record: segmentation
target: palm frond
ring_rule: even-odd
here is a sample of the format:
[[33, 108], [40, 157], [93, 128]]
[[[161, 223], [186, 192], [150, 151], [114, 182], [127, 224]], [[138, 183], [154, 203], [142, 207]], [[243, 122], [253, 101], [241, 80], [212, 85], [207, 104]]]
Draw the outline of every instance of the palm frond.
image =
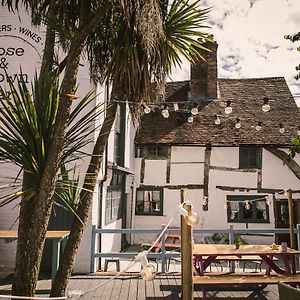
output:
[[[30, 92], [24, 81], [22, 75], [14, 84], [7, 75], [11, 94], [9, 98], [6, 93], [0, 85], [0, 104], [2, 108], [0, 112], [0, 162], [9, 162], [14, 164], [24, 171], [27, 177], [26, 186], [20, 187], [19, 185], [17, 190], [1, 193], [0, 202], [0, 207], [22, 197], [23, 200], [29, 199], [38, 193], [40, 185], [40, 180], [48, 154], [48, 150], [52, 139], [60, 97], [60, 89], [58, 75], [50, 75], [42, 78], [35, 77]], [[95, 96], [92, 91], [85, 96], [71, 112], [68, 124], [68, 128], [62, 157], [61, 158], [61, 164], [65, 164], [82, 157], [87, 154], [83, 150], [86, 145], [92, 141], [94, 132], [97, 127], [97, 120], [104, 110], [103, 103], [96, 104]], [[62, 188], [62, 184], [66, 184], [65, 181], [59, 181], [60, 191], [66, 191], [66, 186]], [[71, 181], [67, 180], [68, 187], [70, 188]], [[76, 186], [79, 184], [75, 182]]]

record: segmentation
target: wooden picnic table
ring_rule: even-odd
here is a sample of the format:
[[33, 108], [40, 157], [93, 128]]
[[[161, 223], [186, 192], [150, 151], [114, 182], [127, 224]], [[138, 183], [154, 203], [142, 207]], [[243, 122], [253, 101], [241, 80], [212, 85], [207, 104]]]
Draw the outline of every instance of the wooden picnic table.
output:
[[[269, 284], [277, 284], [278, 282], [295, 283], [300, 283], [300, 275], [296, 273], [293, 262], [295, 258], [295, 255], [300, 254], [300, 250], [291, 249], [289, 247], [286, 251], [282, 251], [282, 247], [278, 245], [277, 249], [273, 249], [268, 245], [240, 245], [239, 249], [236, 249], [235, 245], [229, 244], [196, 244], [193, 249], [193, 261], [195, 273], [193, 280], [194, 283], [202, 287], [203, 295], [203, 299], [206, 299], [206, 292], [205, 287], [211, 285], [221, 285], [260, 284], [262, 289]], [[255, 274], [255, 275], [247, 273], [237, 274], [230, 274], [215, 276], [205, 275], [205, 270], [210, 264], [216, 260], [221, 260], [230, 257], [235, 258], [238, 260], [244, 257], [250, 257], [252, 256], [261, 258], [267, 266], [265, 274]], [[278, 263], [281, 259], [284, 263], [282, 268]], [[271, 269], [277, 274], [271, 274]]]
[[[52, 281], [54, 280], [57, 270], [59, 266], [60, 254], [60, 250], [62, 245], [66, 240], [70, 232], [68, 231], [47, 231], [45, 236], [47, 240], [48, 239], [52, 240], [52, 262], [51, 275]], [[10, 242], [17, 239], [18, 237], [18, 232], [15, 230], [0, 230], [0, 239], [6, 240], [4, 241], [6, 242]]]
[[[258, 256], [264, 261], [267, 266], [266, 274], [269, 275], [271, 270], [274, 270], [277, 274], [288, 275], [295, 273], [292, 262], [296, 254], [300, 254], [300, 251], [288, 248], [286, 252], [282, 252], [281, 246], [278, 246], [278, 249], [274, 250], [268, 245], [240, 245], [239, 249], [235, 249], [235, 245], [229, 244], [199, 244], [195, 245], [194, 244], [193, 253], [195, 264], [196, 271], [198, 275], [203, 275], [207, 267], [214, 261], [223, 257], [230, 256], [240, 258], [244, 256]], [[284, 268], [279, 267], [275, 260], [273, 259], [274, 257], [283, 259], [284, 264]]]
[[[180, 244], [166, 243], [164, 244], [167, 251], [168, 250], [172, 251], [176, 250], [180, 250], [181, 246]], [[154, 245], [153, 249], [156, 253], [160, 252], [162, 247], [162, 243], [160, 242]], [[153, 245], [150, 243], [144, 243], [143, 245], [142, 243], [142, 248], [146, 250], [150, 248]]]
[[[165, 235], [165, 241], [164, 245], [166, 250], [174, 251], [175, 250], [180, 250], [181, 246], [181, 240], [180, 235], [170, 233]], [[155, 243], [153, 248], [156, 253], [161, 251], [162, 246], [162, 242], [160, 241], [156, 243]], [[143, 243], [142, 246], [142, 248], [146, 250], [150, 248], [153, 244], [154, 243]]]

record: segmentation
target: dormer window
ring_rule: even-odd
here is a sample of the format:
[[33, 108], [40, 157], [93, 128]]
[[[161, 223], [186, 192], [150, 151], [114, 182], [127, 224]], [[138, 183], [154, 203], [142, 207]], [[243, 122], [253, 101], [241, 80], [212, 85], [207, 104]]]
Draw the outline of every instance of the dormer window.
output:
[[239, 147], [239, 168], [242, 169], [260, 169], [261, 167], [261, 154], [262, 152], [261, 147], [249, 146], [243, 146]]
[[136, 150], [136, 157], [143, 157], [147, 159], [166, 159], [168, 155], [168, 146], [164, 145], [146, 145], [148, 146], [137, 147]]

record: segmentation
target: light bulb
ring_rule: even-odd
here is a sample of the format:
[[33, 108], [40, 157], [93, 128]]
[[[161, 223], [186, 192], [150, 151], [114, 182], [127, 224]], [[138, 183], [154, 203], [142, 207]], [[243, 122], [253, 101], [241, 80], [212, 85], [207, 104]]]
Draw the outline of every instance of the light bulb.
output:
[[198, 113], [198, 108], [197, 107], [193, 107], [191, 110], [191, 114], [193, 115], [197, 115]]
[[193, 211], [189, 213], [188, 213], [184, 216], [185, 222], [186, 220], [187, 225], [192, 226], [197, 225], [199, 221], [199, 217], [197, 213]]
[[179, 204], [177, 208], [178, 212], [183, 216], [187, 224], [190, 226], [196, 225], [199, 221], [199, 217], [197, 213], [193, 211], [192, 212], [188, 212], [183, 206], [183, 204]]
[[272, 202], [270, 198], [270, 196], [268, 196], [266, 200], [266, 205], [268, 205], [269, 206]]
[[237, 129], [241, 128], [241, 124], [242, 126], [240, 119], [238, 118], [236, 119], [235, 128]]
[[245, 207], [248, 211], [249, 210], [251, 209], [251, 206], [248, 200], [247, 202], [246, 200]]
[[255, 128], [257, 130], [255, 131], [260, 131], [262, 126], [262, 122], [260, 121], [259, 121]]
[[285, 131], [285, 129], [282, 123], [280, 123], [279, 126], [279, 131], [282, 135]]
[[189, 116], [188, 119], [188, 123], [193, 123], [194, 121], [194, 117], [193, 116]]
[[221, 123], [220, 119], [216, 114], [215, 117], [214, 123], [217, 125], [219, 125]]
[[164, 108], [162, 111], [162, 115], [164, 118], [168, 118], [169, 116], [169, 112], [167, 108]]
[[149, 106], [145, 105], [144, 109], [144, 113], [147, 114], [149, 114], [151, 112], [151, 108]]
[[267, 112], [270, 110], [270, 105], [268, 104], [264, 104], [262, 107], [262, 111]]
[[149, 264], [148, 263], [147, 267], [143, 268], [142, 269], [140, 272], [141, 275], [144, 280], [148, 281], [153, 280], [156, 274], [156, 269], [153, 265]]
[[179, 107], [177, 103], [174, 103], [173, 106], [174, 107], [174, 111], [178, 111], [179, 109]]
[[288, 190], [286, 188], [284, 191], [284, 196], [287, 197], [288, 197]]
[[226, 200], [224, 203], [224, 209], [227, 209], [228, 207], [228, 202]]
[[206, 206], [208, 203], [208, 197], [207, 196], [203, 196], [203, 206]]
[[231, 102], [229, 99], [226, 103], [225, 112], [226, 114], [230, 114], [232, 111]]
[[269, 102], [269, 98], [268, 97], [264, 97], [263, 99], [264, 103], [262, 106], [262, 111], [264, 112], [268, 112], [270, 110], [270, 106], [268, 102]]
[[225, 111], [226, 114], [230, 114], [232, 111], [232, 107], [230, 106], [226, 106]]

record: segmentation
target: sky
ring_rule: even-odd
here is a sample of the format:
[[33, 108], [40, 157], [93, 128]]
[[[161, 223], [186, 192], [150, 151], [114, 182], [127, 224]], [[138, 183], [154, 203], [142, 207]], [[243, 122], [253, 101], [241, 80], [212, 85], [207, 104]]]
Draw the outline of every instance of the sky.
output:
[[[300, 80], [296, 81], [294, 77], [296, 73], [295, 67], [300, 64], [300, 51], [295, 50], [300, 46], [300, 42], [294, 43], [288, 40], [284, 39], [284, 35], [290, 34], [294, 34], [300, 31], [300, 0], [201, 0], [202, 8], [212, 7], [207, 23], [211, 28], [206, 31], [213, 35], [218, 44], [218, 78], [248, 78], [284, 76], [297, 103], [300, 107]], [[188, 80], [190, 77], [190, 67], [188, 62], [184, 61], [181, 68], [175, 68], [170, 78], [175, 81], [182, 80]]]

